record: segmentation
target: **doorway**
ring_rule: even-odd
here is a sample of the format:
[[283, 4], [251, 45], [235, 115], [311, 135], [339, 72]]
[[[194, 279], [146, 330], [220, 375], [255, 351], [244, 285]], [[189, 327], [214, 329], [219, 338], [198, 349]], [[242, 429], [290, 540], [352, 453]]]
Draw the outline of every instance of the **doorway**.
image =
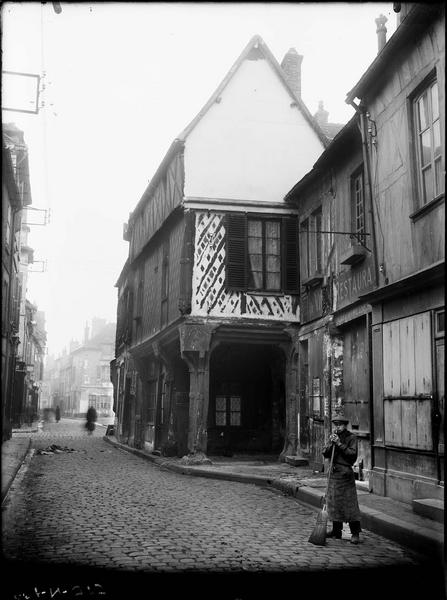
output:
[[281, 350], [273, 345], [225, 343], [219, 346], [213, 351], [210, 361], [210, 389], [208, 419], [208, 454], [212, 455], [255, 454], [279, 454], [283, 448], [285, 432], [285, 359]]

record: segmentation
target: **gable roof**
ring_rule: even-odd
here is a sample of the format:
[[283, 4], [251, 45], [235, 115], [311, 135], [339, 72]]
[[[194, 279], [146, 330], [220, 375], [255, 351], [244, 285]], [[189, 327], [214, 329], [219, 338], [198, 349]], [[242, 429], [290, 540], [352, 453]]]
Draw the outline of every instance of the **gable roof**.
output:
[[137, 205], [130, 215], [129, 222], [137, 215], [163, 176], [172, 160], [177, 153], [183, 150], [185, 142], [188, 136], [216, 101], [230, 81], [243, 62], [249, 55], [253, 51], [260, 51], [269, 63], [274, 71], [289, 94], [293, 102], [314, 131], [325, 148], [329, 145], [330, 141], [309, 111], [302, 100], [295, 94], [287, 80], [285, 73], [263, 40], [260, 35], [254, 35], [228, 72], [220, 84], [210, 98], [199, 112], [189, 124], [173, 141], [165, 155]]
[[177, 139], [185, 142], [188, 136], [197, 124], [203, 117], [221, 94], [243, 62], [249, 55], [253, 51], [260, 51], [271, 66], [290, 95], [293, 101], [317, 135], [325, 148], [328, 144], [328, 139], [301, 99], [295, 94], [290, 85], [282, 68], [263, 40], [260, 35], [254, 35], [241, 54], [230, 69], [218, 87], [204, 106], [189, 124], [179, 135]]

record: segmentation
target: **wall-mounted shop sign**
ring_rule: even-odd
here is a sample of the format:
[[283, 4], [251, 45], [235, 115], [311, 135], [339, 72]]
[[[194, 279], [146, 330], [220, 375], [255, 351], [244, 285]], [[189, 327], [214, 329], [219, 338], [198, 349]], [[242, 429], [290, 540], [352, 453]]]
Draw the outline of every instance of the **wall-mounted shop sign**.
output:
[[354, 269], [349, 269], [339, 273], [337, 277], [336, 288], [337, 297], [336, 304], [337, 309], [356, 301], [360, 294], [373, 290], [375, 285], [372, 263], [368, 262], [361, 267]]

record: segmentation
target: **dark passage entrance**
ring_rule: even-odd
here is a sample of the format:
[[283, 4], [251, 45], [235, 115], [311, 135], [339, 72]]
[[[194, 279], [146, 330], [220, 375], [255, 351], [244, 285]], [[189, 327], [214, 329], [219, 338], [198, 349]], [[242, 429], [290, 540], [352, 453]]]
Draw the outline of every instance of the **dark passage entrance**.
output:
[[285, 359], [280, 349], [269, 345], [241, 344], [222, 344], [215, 349], [211, 356], [210, 371], [210, 397], [208, 417], [208, 454], [259, 453], [281, 452], [283, 446], [285, 429]]

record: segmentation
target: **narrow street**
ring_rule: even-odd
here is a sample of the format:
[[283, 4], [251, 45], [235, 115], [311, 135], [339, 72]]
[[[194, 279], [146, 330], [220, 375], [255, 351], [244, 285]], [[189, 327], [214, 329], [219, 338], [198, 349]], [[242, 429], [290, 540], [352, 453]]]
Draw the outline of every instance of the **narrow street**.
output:
[[[98, 426], [92, 436], [86, 434], [81, 420], [62, 419], [60, 423], [46, 423], [39, 433], [34, 434], [32, 445], [35, 451], [28, 468], [20, 473], [10, 493], [3, 511], [3, 554], [9, 560], [52, 566], [92, 567], [120, 572], [161, 573], [236, 573], [328, 572], [334, 569], [354, 569], [416, 567], [419, 562], [414, 554], [375, 534], [365, 531], [360, 546], [352, 546], [348, 540], [329, 540], [324, 547], [313, 546], [307, 540], [315, 524], [316, 512], [283, 495], [252, 485], [184, 476], [161, 469], [131, 454], [110, 446], [102, 438], [106, 428]], [[74, 452], [38, 454], [51, 444], [71, 448]]]

